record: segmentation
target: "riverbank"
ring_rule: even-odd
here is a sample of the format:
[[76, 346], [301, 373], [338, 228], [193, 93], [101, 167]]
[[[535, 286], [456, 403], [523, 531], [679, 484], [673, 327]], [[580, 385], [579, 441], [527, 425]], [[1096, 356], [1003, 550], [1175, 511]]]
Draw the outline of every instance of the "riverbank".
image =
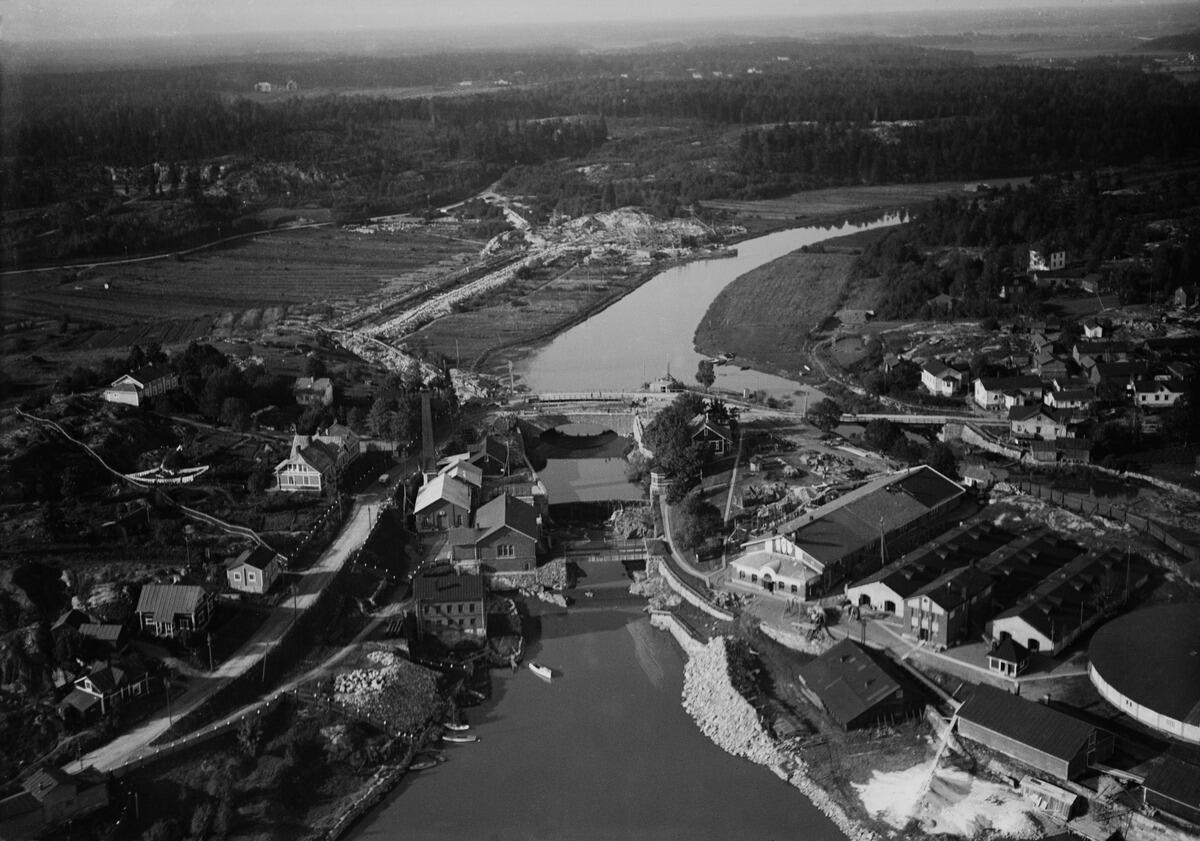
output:
[[776, 259], [737, 278], [719, 293], [696, 328], [694, 342], [699, 352], [712, 356], [722, 353], [734, 353], [734, 364], [747, 364], [764, 372], [796, 374], [807, 361], [808, 335], [838, 308], [849, 284], [855, 257], [847, 254], [812, 253], [796, 251]]
[[769, 768], [777, 776], [801, 792], [852, 841], [876, 841], [879, 837], [874, 831], [849, 816], [844, 808], [810, 778], [808, 766], [795, 755], [784, 751], [762, 728], [757, 711], [735, 688], [730, 678], [727, 638], [717, 637], [705, 645], [692, 647], [685, 669], [683, 705], [704, 735], [725, 751]]
[[[508, 363], [518, 364], [543, 348], [563, 333], [596, 316], [623, 300], [653, 278], [671, 269], [694, 263], [728, 258], [699, 252], [686, 258], [660, 262], [638, 272], [633, 282], [624, 284], [603, 298], [592, 302], [552, 325], [527, 335], [493, 345], [477, 356], [472, 363], [472, 369], [485, 373], [496, 373], [507, 370]], [[738, 219], [745, 231], [724, 239], [724, 246], [736, 249], [739, 244], [768, 235], [801, 228], [826, 228], [833, 237], [844, 225], [867, 223], [903, 209], [902, 205], [891, 207], [857, 206], [849, 212], [829, 213], [789, 220], [784, 219], [767, 222]], [[523, 310], [532, 322], [536, 317], [536, 303]]]

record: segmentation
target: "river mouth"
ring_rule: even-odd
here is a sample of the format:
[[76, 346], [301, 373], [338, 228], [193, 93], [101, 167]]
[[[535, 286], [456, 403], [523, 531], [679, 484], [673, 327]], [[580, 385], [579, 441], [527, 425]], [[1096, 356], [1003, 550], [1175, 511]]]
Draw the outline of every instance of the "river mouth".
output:
[[[739, 242], [736, 258], [695, 261], [666, 269], [611, 306], [562, 333], [543, 346], [513, 361], [513, 372], [531, 392], [633, 391], [668, 373], [686, 384], [694, 384], [699, 361], [706, 358], [694, 349], [694, 334], [710, 304], [724, 287], [746, 272], [803, 246], [850, 233], [898, 224], [902, 214], [886, 214], [865, 222], [788, 229]], [[740, 394], [759, 391], [769, 396], [794, 400], [804, 387], [797, 381], [741, 367], [736, 363], [716, 366], [716, 389]]]
[[670, 636], [652, 629], [644, 613], [630, 607], [542, 613], [528, 657], [553, 668], [555, 677], [548, 683], [526, 669], [493, 671], [494, 697], [467, 712], [478, 743], [446, 747], [448, 761], [430, 770], [408, 775], [398, 789], [350, 833], [353, 839], [554, 839], [596, 841], [623, 838], [665, 841], [686, 838], [760, 840], [790, 838], [823, 841], [842, 838], [841, 833], [798, 792], [767, 769], [726, 754], [702, 735], [680, 704], [684, 657]]

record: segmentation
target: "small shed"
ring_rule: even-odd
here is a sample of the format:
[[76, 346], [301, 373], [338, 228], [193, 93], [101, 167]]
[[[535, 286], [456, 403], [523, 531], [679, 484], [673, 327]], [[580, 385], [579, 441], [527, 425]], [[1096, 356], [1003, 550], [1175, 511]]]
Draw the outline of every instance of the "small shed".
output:
[[1023, 795], [1040, 810], [1063, 822], [1070, 820], [1077, 813], [1081, 798], [1073, 792], [1048, 782], [1027, 775], [1020, 781], [1020, 789]]

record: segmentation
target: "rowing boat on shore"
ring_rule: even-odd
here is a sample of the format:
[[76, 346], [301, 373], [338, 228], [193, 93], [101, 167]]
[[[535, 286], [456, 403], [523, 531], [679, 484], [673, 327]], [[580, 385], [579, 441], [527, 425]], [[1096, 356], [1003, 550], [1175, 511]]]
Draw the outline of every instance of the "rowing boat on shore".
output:
[[469, 724], [465, 723], [458, 723], [447, 721], [442, 724], [447, 729], [453, 731], [465, 731], [469, 730]]
[[442, 733], [441, 739], [445, 742], [460, 743], [472, 743], [478, 741], [478, 736], [474, 734], [455, 732]]
[[529, 669], [535, 674], [545, 680], [550, 681], [553, 676], [553, 669], [535, 662], [529, 662]]

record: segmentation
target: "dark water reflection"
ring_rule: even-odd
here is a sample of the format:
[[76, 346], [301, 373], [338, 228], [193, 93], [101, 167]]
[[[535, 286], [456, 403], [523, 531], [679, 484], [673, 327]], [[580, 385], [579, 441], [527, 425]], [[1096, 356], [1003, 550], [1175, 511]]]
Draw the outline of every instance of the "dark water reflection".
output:
[[799, 839], [825, 841], [843, 837], [802, 795], [765, 769], [724, 753], [704, 737], [680, 705], [683, 658], [672, 638], [651, 628], [645, 616], [635, 611], [608, 610], [541, 615], [531, 657], [554, 668], [556, 679], [548, 684], [527, 670], [494, 672], [495, 698], [468, 712], [480, 743], [446, 746], [447, 763], [408, 777], [403, 785], [349, 835], [355, 839], [581, 839]]

